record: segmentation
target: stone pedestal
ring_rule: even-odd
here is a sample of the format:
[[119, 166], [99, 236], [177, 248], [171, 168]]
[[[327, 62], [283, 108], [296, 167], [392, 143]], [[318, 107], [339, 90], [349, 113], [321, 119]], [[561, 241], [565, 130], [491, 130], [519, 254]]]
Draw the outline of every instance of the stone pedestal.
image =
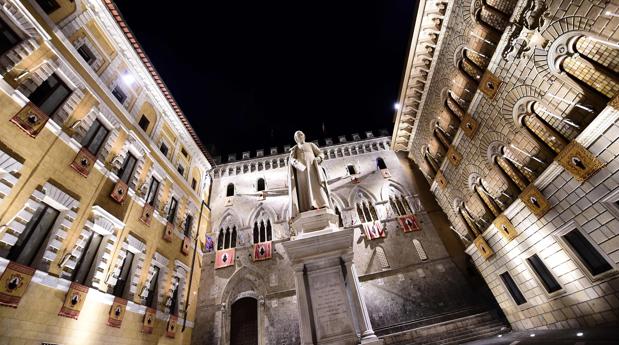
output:
[[353, 263], [353, 230], [340, 230], [337, 226], [338, 216], [330, 210], [322, 209], [302, 213], [291, 221], [291, 225], [297, 235], [294, 239], [283, 244], [295, 271], [295, 281], [300, 320], [301, 345], [336, 345], [383, 344], [374, 334], [370, 323], [366, 307], [359, 289], [359, 283]]

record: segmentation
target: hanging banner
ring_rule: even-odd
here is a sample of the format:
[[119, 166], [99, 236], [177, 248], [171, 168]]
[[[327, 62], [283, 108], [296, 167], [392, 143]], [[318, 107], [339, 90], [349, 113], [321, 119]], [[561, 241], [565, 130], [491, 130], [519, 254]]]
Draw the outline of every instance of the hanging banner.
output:
[[143, 208], [142, 213], [140, 219], [143, 223], [149, 226], [150, 226], [151, 223], [154, 210], [153, 206], [149, 204], [145, 204]]
[[381, 222], [382, 221], [376, 221], [372, 222], [362, 223], [364, 233], [367, 240], [372, 240], [379, 238], [383, 238], [386, 237], [386, 234]]
[[218, 250], [216, 253], [215, 265], [215, 269], [223, 268], [226, 267], [231, 266], [234, 264], [235, 256], [235, 248], [230, 248], [228, 249]]
[[204, 251], [209, 253], [213, 251], [214, 249], [214, 241], [212, 237], [211, 236], [207, 236], [206, 238], [206, 242], [204, 244]]
[[71, 167], [84, 177], [87, 177], [89, 174], [96, 161], [96, 157], [87, 149], [82, 147], [70, 165]]
[[270, 259], [272, 256], [272, 242], [268, 241], [268, 242], [257, 243], [253, 244], [253, 260], [256, 261], [260, 261]]
[[170, 315], [170, 317], [168, 321], [166, 332], [166, 337], [171, 338], [175, 338], [178, 317], [174, 315]]
[[121, 327], [122, 322], [126, 310], [127, 300], [117, 297], [116, 296], [110, 310], [107, 324], [112, 327], [119, 328]]
[[118, 203], [122, 203], [128, 193], [128, 185], [124, 182], [120, 180], [118, 181], [117, 181], [110, 195], [110, 197]]
[[35, 105], [32, 103], [27, 103], [16, 115], [12, 117], [10, 121], [12, 122], [29, 135], [34, 138], [38, 135], [45, 126], [50, 117], [46, 114]]
[[404, 215], [406, 216], [402, 216], [398, 217], [398, 219], [399, 225], [403, 232], [406, 233], [416, 231], [420, 231], [421, 229], [415, 215]]
[[35, 272], [36, 269], [13, 262], [9, 262], [5, 270], [0, 278], [0, 305], [16, 308], [24, 294]]
[[143, 322], [142, 332], [147, 334], [151, 334], [154, 328], [155, 321], [156, 317], [156, 310], [152, 308], [146, 308], [146, 310]]
[[162, 238], [167, 242], [171, 242], [173, 238], [174, 224], [170, 222], [167, 222], [166, 227], [165, 225], [163, 236]]
[[183, 239], [183, 241], [181, 247], [181, 253], [184, 255], [188, 255], [190, 250], [191, 244], [190, 238], [189, 236], [185, 236]]
[[89, 287], [73, 282], [72, 282], [65, 298], [65, 301], [58, 315], [66, 317], [75, 319], [77, 320], [89, 290]]

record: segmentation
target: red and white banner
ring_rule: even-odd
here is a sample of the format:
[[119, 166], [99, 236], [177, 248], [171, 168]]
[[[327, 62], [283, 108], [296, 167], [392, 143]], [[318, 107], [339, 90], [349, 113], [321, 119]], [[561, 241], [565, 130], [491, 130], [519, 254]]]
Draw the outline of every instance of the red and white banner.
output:
[[406, 216], [402, 216], [398, 217], [398, 221], [401, 229], [402, 229], [404, 233], [415, 231], [420, 231], [421, 229], [415, 215], [404, 215]]
[[120, 328], [125, 314], [127, 304], [127, 300], [117, 297], [115, 297], [112, 305], [109, 312], [109, 315], [107, 324], [112, 327]]
[[10, 261], [0, 277], [0, 305], [16, 308], [24, 294], [35, 272], [36, 269]]
[[227, 249], [219, 250], [216, 253], [215, 265], [215, 269], [217, 269], [226, 267], [234, 265], [235, 257], [235, 248], [231, 248]]
[[272, 242], [268, 241], [269, 242], [265, 242], [253, 244], [253, 260], [256, 261], [266, 260], [271, 258], [272, 256]]
[[69, 289], [67, 294], [65, 297], [65, 301], [58, 315], [66, 317], [75, 319], [77, 320], [84, 303], [89, 290], [89, 287], [73, 282], [72, 282]]
[[178, 317], [174, 315], [170, 315], [170, 317], [167, 324], [166, 333], [166, 337], [171, 338], [175, 338], [176, 331], [177, 325]]
[[383, 238], [386, 237], [385, 231], [382, 225], [381, 221], [375, 221], [373, 222], [363, 223], [362, 225], [366, 239], [371, 240], [379, 238]]
[[153, 331], [154, 326], [156, 317], [156, 310], [152, 308], [146, 308], [145, 317], [144, 315], [142, 332], [147, 334], [151, 334]]

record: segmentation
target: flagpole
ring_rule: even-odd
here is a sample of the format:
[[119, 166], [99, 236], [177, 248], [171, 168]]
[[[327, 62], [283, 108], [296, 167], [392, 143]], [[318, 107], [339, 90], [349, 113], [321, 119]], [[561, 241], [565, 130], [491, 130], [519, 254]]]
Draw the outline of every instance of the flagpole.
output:
[[[191, 290], [194, 270], [196, 257], [198, 249], [198, 241], [201, 222], [202, 219], [203, 209], [206, 203], [202, 199], [200, 210], [198, 224], [194, 244], [195, 244], [190, 273], [190, 277], [185, 305], [185, 309], [182, 330], [181, 328], [181, 332], [184, 332], [186, 325], [188, 315], [189, 299], [191, 295]], [[210, 193], [209, 198], [210, 200]]]

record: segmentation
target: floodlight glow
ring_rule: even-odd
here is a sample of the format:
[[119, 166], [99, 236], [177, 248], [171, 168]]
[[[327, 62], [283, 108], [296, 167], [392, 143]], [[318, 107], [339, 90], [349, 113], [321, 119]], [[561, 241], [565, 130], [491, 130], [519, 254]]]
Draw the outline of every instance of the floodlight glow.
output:
[[579, 332], [576, 334], [578, 337], [581, 337], [585, 334], [583, 332]]
[[529, 337], [535, 337], [535, 334], [533, 333], [529, 335], [531, 336]]
[[135, 77], [131, 74], [125, 74], [121, 76], [124, 83], [128, 85], [132, 85], [135, 81]]
[[400, 104], [398, 103], [394, 103], [394, 109], [396, 110], [400, 110]]

